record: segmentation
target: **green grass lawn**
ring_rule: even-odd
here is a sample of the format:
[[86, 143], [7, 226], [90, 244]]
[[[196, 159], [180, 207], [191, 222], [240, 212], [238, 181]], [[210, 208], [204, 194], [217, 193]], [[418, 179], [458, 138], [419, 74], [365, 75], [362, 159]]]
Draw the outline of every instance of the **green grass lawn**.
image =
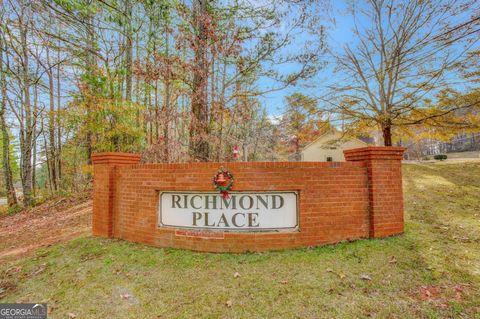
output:
[[224, 318], [480, 318], [480, 163], [465, 163], [455, 164], [437, 163], [421, 165], [404, 165], [404, 177], [406, 216], [406, 233], [401, 236], [378, 240], [366, 240], [317, 248], [258, 254], [210, 254], [168, 249], [161, 249], [120, 241], [86, 237], [39, 251], [36, 256], [0, 265], [0, 302], [47, 302], [51, 311], [50, 318]]

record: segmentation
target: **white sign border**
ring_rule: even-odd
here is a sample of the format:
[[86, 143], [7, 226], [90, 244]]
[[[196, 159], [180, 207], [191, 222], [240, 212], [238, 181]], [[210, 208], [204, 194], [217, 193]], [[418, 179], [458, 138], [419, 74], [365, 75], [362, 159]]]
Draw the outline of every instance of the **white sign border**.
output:
[[283, 191], [270, 191], [266, 190], [256, 191], [257, 190], [249, 191], [233, 191], [229, 193], [238, 194], [245, 193], [250, 194], [254, 193], [273, 194], [283, 194], [287, 193], [294, 194], [296, 199], [296, 225], [292, 227], [276, 228], [268, 228], [254, 229], [250, 228], [246, 229], [218, 228], [196, 227], [170, 225], [162, 224], [161, 197], [163, 193], [178, 194], [219, 194], [218, 192], [210, 191], [184, 191], [180, 190], [178, 191], [157, 191], [158, 200], [157, 201], [157, 229], [167, 228], [170, 229], [182, 229], [195, 230], [205, 232], [235, 232], [233, 233], [260, 232], [299, 232], [299, 191], [295, 190]]

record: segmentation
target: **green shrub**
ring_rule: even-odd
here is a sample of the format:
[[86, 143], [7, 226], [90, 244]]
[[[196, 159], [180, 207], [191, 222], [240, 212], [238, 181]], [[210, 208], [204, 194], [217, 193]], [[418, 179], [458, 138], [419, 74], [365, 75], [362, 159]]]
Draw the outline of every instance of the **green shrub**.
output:
[[11, 206], [8, 208], [8, 214], [13, 215], [11, 214], [15, 214], [21, 211], [22, 211], [23, 207], [24, 206], [20, 204], [16, 204]]
[[435, 155], [434, 158], [436, 160], [441, 160], [439, 161], [445, 160], [447, 159], [447, 155], [443, 154], [438, 154], [440, 155]]

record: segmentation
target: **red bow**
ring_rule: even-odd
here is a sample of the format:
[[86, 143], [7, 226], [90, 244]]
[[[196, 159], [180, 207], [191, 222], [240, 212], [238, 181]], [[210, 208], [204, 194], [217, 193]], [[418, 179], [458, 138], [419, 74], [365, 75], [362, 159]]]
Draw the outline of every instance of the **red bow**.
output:
[[224, 199], [229, 199], [230, 197], [228, 191], [221, 191], [222, 197]]

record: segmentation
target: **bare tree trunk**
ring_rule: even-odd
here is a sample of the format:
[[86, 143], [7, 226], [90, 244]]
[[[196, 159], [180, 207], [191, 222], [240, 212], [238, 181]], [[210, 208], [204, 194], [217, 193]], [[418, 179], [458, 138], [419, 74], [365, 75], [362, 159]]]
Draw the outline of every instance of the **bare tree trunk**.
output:
[[[218, 105], [216, 102], [217, 85], [216, 84], [216, 69], [215, 71], [216, 63], [216, 57], [214, 53], [211, 54], [210, 81], [210, 93], [209, 91], [210, 99], [210, 103], [208, 131], [211, 135], [217, 129], [216, 125], [218, 118], [217, 119], [218, 109]], [[215, 152], [210, 148], [210, 155], [212, 158], [218, 158], [219, 150], [219, 145], [215, 142]], [[216, 153], [214, 157], [212, 153]], [[207, 90], [208, 92], [208, 87]]]
[[[90, 15], [87, 19], [87, 45], [89, 49], [87, 60], [87, 72], [91, 72], [93, 75], [96, 71], [96, 59], [92, 52], [95, 50], [95, 31], [93, 26], [94, 20], [93, 15]], [[88, 164], [91, 164], [91, 158], [93, 146], [93, 134], [91, 128], [88, 128], [86, 134], [87, 161]], [[87, 127], [92, 125], [93, 120], [92, 115], [92, 109], [93, 107], [91, 97], [87, 96], [86, 106], [87, 116]], [[94, 89], [90, 82], [88, 85], [89, 95], [93, 95], [93, 91]]]
[[5, 118], [6, 104], [6, 96], [7, 92], [5, 74], [3, 68], [3, 51], [4, 51], [2, 34], [0, 37], [0, 90], [2, 98], [0, 102], [0, 126], [2, 137], [2, 149], [3, 171], [5, 186], [7, 193], [7, 201], [9, 206], [16, 205], [17, 203], [17, 199], [13, 182], [13, 176], [12, 171], [10, 165], [10, 140], [9, 133], [7, 129]]
[[48, 46], [46, 50], [47, 66], [47, 71], [49, 90], [49, 104], [48, 123], [48, 127], [49, 147], [45, 151], [49, 153], [50, 183], [54, 192], [58, 191], [57, 179], [56, 158], [57, 151], [56, 150], [55, 125], [56, 124], [55, 117], [55, 98], [54, 94], [55, 90], [54, 85], [53, 71], [50, 64], [50, 56]]
[[49, 157], [48, 147], [47, 142], [47, 137], [45, 136], [45, 132], [43, 132], [43, 136], [44, 146], [46, 157], [46, 161], [48, 176], [49, 183], [48, 184], [49, 189], [50, 193], [53, 193], [54, 191], [52, 187], [53, 186], [52, 184], [51, 167], [51, 163], [53, 162]]
[[29, 62], [27, 42], [27, 26], [23, 18], [20, 24], [20, 35], [21, 41], [23, 66], [22, 71], [22, 82], [23, 87], [25, 119], [23, 148], [21, 151], [22, 163], [21, 167], [22, 175], [22, 184], [24, 196], [24, 205], [29, 207], [32, 203], [32, 147], [33, 135], [32, 114], [30, 96]]
[[[140, 89], [140, 81], [139, 77], [135, 77], [135, 89], [134, 91], [136, 104], [136, 121], [137, 127], [141, 127], [142, 125], [140, 115], [141, 117], [141, 110], [139, 106], [141, 104], [140, 102], [141, 98]], [[140, 47], [139, 42], [139, 34], [137, 31], [136, 36], [135, 45], [136, 49], [135, 51], [136, 53], [136, 57], [134, 58], [138, 58], [139, 54]], [[144, 106], [145, 108], [145, 103]]]
[[125, 15], [127, 19], [126, 23], [125, 32], [126, 43], [125, 50], [125, 66], [126, 70], [125, 79], [126, 83], [125, 94], [125, 98], [127, 102], [132, 102], [132, 63], [133, 51], [132, 36], [133, 38], [132, 29], [132, 11], [131, 4], [130, 0], [125, 0]]
[[190, 150], [194, 159], [198, 161], [208, 161], [209, 155], [209, 146], [206, 138], [208, 134], [208, 116], [207, 93], [208, 73], [206, 57], [207, 52], [206, 45], [206, 39], [207, 37], [205, 25], [205, 16], [207, 12], [207, 0], [195, 0], [193, 4], [194, 16], [197, 31], [196, 36], [196, 47], [194, 61], [196, 69], [193, 80], [192, 107], [193, 116], [190, 129]]
[[0, 123], [2, 135], [2, 144], [3, 158], [2, 156], [3, 164], [3, 169], [5, 186], [7, 193], [7, 202], [10, 207], [18, 203], [14, 186], [13, 180], [13, 176], [10, 164], [10, 142], [9, 133], [6, 127], [5, 116], [5, 108], [3, 100], [2, 102], [2, 107], [0, 113]]
[[149, 88], [147, 91], [147, 86], [149, 86], [149, 83], [145, 81], [144, 83], [145, 87], [144, 94], [144, 99], [145, 109], [148, 115], [148, 119], [144, 124], [144, 130], [146, 134], [147, 140], [147, 145], [152, 145], [152, 132], [151, 105], [151, 96], [149, 93]]
[[[37, 153], [37, 123], [36, 119], [38, 114], [38, 87], [36, 84], [34, 87], [34, 93], [33, 114], [34, 118], [32, 132], [33, 130], [32, 147], [32, 190], [33, 198], [37, 197], [36, 196], [36, 175]], [[47, 152], [47, 149], [45, 149], [45, 152]]]
[[248, 162], [248, 149], [246, 144], [242, 144], [243, 157], [243, 161], [246, 162]]
[[[168, 163], [169, 161], [169, 115], [170, 111], [171, 87], [170, 83], [171, 81], [169, 73], [166, 78], [165, 85], [165, 97], [164, 106], [165, 110], [163, 115], [164, 117], [164, 158], [165, 162]], [[165, 54], [168, 60], [170, 54], [169, 39], [169, 26], [165, 23], [165, 37], [166, 41]]]
[[[57, 122], [57, 152], [56, 156], [57, 162], [56, 164], [57, 168], [57, 177], [58, 179], [57, 184], [60, 189], [60, 183], [62, 176], [62, 172], [61, 149], [61, 135], [62, 131], [61, 130], [61, 122], [60, 118], [61, 110], [61, 93], [60, 70], [60, 65], [58, 65], [57, 68], [57, 114], [56, 118]], [[58, 59], [60, 59], [60, 56], [58, 56]]]
[[387, 121], [386, 123], [382, 125], [382, 130], [384, 142], [384, 146], [392, 146], [392, 134], [391, 130], [392, 124], [391, 126], [391, 121]]
[[222, 78], [221, 85], [222, 85], [219, 104], [220, 104], [219, 110], [220, 114], [219, 133], [219, 148], [218, 157], [217, 161], [222, 161], [224, 156], [223, 154], [224, 150], [223, 131], [224, 120], [225, 98], [226, 83], [227, 71], [227, 63], [226, 58], [223, 62], [222, 74]]
[[154, 97], [155, 107], [154, 111], [155, 113], [155, 137], [154, 144], [157, 144], [159, 140], [160, 135], [159, 130], [159, 122], [160, 112], [159, 95], [158, 90], [159, 92], [158, 86], [158, 82], [159, 81], [155, 80], [155, 84]]

